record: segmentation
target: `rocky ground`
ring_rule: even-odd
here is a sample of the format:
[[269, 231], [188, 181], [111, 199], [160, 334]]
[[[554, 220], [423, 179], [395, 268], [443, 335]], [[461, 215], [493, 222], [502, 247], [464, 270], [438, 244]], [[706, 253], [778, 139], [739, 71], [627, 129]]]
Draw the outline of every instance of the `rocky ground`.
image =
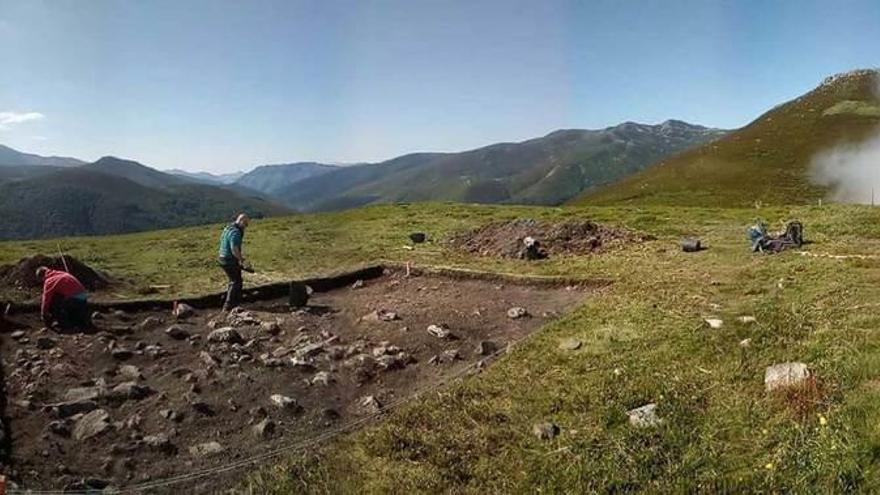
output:
[[[284, 301], [266, 301], [227, 315], [182, 307], [182, 314], [109, 312], [96, 316], [97, 331], [64, 335], [41, 328], [37, 314], [14, 317], [15, 327], [0, 336], [6, 395], [6, 428], [12, 445], [5, 472], [22, 487], [39, 489], [74, 489], [130, 486], [227, 464], [325, 432], [335, 427], [382, 411], [388, 404], [430, 384], [439, 383], [491, 354], [533, 331], [583, 298], [584, 290], [571, 287], [538, 287], [505, 282], [389, 273], [384, 277], [330, 293], [314, 294], [307, 308], [291, 311]], [[194, 491], [217, 489], [210, 480], [202, 480]]]

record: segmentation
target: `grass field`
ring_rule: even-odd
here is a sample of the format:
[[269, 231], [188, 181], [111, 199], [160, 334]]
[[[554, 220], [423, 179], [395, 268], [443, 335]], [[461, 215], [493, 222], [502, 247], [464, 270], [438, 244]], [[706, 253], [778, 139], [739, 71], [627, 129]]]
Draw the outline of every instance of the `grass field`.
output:
[[[253, 473], [240, 490], [253, 493], [500, 492], [729, 491], [796, 492], [873, 491], [880, 487], [877, 459], [880, 452], [880, 270], [877, 259], [838, 259], [786, 253], [771, 255], [750, 254], [743, 230], [759, 215], [778, 229], [785, 220], [797, 217], [805, 223], [810, 254], [875, 254], [880, 246], [880, 210], [868, 207], [838, 206], [761, 209], [651, 208], [542, 208], [441, 205], [377, 206], [343, 213], [276, 218], [253, 223], [244, 248], [267, 280], [315, 274], [384, 259], [508, 272], [612, 279], [615, 283], [589, 297], [580, 308], [553, 323], [484, 372], [399, 409], [382, 422]], [[439, 240], [452, 231], [495, 219], [524, 216], [540, 218], [582, 217], [622, 225], [656, 235], [658, 240], [599, 256], [565, 257], [534, 263], [468, 257], [448, 251]], [[211, 265], [218, 225], [114, 237], [62, 240], [62, 245], [89, 263], [132, 281], [130, 290], [146, 284], [171, 284], [169, 295], [220, 288], [222, 275]], [[816, 386], [799, 394], [767, 395], [762, 384], [766, 366], [785, 361], [805, 361], [817, 377]], [[664, 423], [658, 428], [635, 429], [627, 425], [625, 411], [655, 401]], [[55, 241], [3, 243], [3, 263], [31, 253], [54, 251]], [[547, 420], [559, 424], [562, 433], [553, 440], [540, 440], [531, 434], [533, 424]], [[700, 253], [683, 254], [676, 243], [684, 235], [699, 235], [710, 248]], [[406, 233], [426, 230], [436, 241], [407, 251]], [[585, 343], [578, 351], [559, 350], [558, 343], [570, 337]], [[725, 320], [722, 329], [708, 329], [702, 318], [713, 316]], [[757, 325], [738, 323], [742, 315], [756, 316]]]

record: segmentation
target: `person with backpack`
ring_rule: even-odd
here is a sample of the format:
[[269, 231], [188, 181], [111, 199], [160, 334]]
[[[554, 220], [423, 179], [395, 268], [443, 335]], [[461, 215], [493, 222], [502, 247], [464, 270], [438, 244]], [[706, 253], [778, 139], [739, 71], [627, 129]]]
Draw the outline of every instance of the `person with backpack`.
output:
[[249, 223], [249, 218], [245, 213], [240, 213], [234, 222], [226, 226], [220, 235], [219, 252], [219, 262], [228, 279], [227, 291], [222, 311], [230, 311], [240, 305], [243, 285], [242, 272], [245, 260], [242, 251], [242, 247], [245, 231]]

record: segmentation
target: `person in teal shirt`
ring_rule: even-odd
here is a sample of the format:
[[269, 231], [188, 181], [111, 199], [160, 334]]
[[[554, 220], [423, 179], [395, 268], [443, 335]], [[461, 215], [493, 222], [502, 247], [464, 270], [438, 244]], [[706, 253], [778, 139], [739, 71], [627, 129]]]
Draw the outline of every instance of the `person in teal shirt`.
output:
[[242, 213], [236, 217], [236, 221], [226, 226], [220, 236], [219, 251], [219, 263], [229, 279], [223, 311], [229, 311], [240, 305], [243, 285], [242, 276], [242, 268], [245, 262], [242, 252], [244, 234], [249, 222], [249, 218], [246, 214]]

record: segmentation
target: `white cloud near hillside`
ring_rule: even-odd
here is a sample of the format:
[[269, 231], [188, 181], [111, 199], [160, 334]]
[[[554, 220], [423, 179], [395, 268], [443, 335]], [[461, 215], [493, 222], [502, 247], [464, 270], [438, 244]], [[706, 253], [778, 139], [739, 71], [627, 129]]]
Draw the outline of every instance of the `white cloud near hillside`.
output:
[[[831, 200], [852, 203], [869, 204], [873, 201], [880, 205], [880, 126], [871, 138], [858, 144], [843, 145], [818, 153], [813, 159], [811, 166], [812, 179], [816, 184], [831, 187]], [[875, 97], [880, 103], [880, 76], [875, 86]]]
[[12, 125], [32, 121], [40, 120], [45, 118], [44, 114], [37, 112], [23, 112], [5, 111], [0, 113], [0, 129], [7, 129]]

